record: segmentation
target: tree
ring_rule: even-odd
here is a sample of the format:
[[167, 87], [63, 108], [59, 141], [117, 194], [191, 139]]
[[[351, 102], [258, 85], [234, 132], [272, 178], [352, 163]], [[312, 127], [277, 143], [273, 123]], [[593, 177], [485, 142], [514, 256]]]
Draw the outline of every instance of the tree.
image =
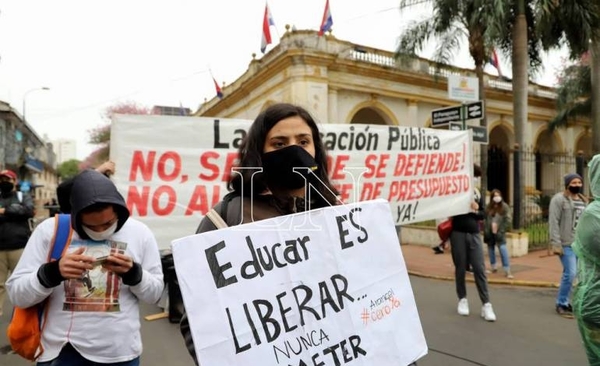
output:
[[[589, 99], [589, 114], [591, 118], [592, 136], [592, 149], [594, 153], [600, 151], [600, 3], [596, 0], [577, 0], [558, 2], [551, 0], [540, 0], [539, 31], [544, 48], [549, 49], [564, 45], [568, 46], [571, 60], [579, 60], [584, 53], [589, 60], [584, 62], [589, 64], [589, 78], [587, 74], [587, 69], [582, 63], [568, 66], [561, 76], [571, 84], [564, 86], [559, 84], [559, 93], [557, 103], [558, 115], [550, 123], [550, 128], [565, 126], [568, 118], [586, 111], [587, 105], [586, 99]], [[580, 98], [576, 97], [577, 89], [581, 92]], [[577, 85], [578, 80], [581, 84]]]
[[[512, 60], [512, 76], [513, 124], [515, 131], [515, 141], [521, 151], [525, 149], [525, 128], [528, 118], [528, 110], [529, 78], [538, 71], [541, 65], [540, 53], [541, 47], [535, 28], [535, 21], [534, 0], [510, 0], [509, 10], [506, 21], [507, 27], [499, 39], [499, 45], [505, 55]], [[524, 221], [522, 202], [525, 196], [525, 179], [516, 179], [513, 188], [513, 201], [514, 215], [513, 228], [517, 229], [521, 227]], [[516, 173], [523, 174], [523, 160], [521, 157], [514, 168]]]
[[[598, 15], [597, 0], [574, 0], [561, 2], [554, 0], [511, 0], [507, 22], [508, 26], [500, 41], [504, 53], [511, 56], [513, 75], [513, 111], [516, 142], [521, 150], [525, 148], [524, 132], [528, 117], [528, 92], [529, 76], [536, 73], [541, 63], [539, 57], [540, 51], [559, 47], [564, 44], [568, 44], [572, 55], [580, 55], [587, 47], [593, 30], [598, 24]], [[519, 203], [524, 197], [525, 180], [521, 178], [514, 188], [515, 192], [515, 213], [514, 228], [522, 227], [524, 217], [521, 213], [522, 209]], [[523, 172], [523, 159], [519, 159], [518, 165], [514, 167], [520, 172]]]
[[89, 143], [98, 146], [80, 165], [80, 169], [85, 169], [96, 166], [107, 160], [110, 155], [110, 123], [115, 114], [126, 114], [147, 115], [152, 114], [152, 110], [147, 107], [138, 105], [136, 102], [128, 101], [107, 107], [102, 116], [107, 122], [107, 123], [89, 131], [90, 137]]
[[580, 60], [566, 64], [561, 71], [558, 79], [557, 98], [556, 102], [557, 112], [556, 116], [548, 123], [551, 130], [561, 127], [566, 127], [570, 120], [591, 118], [592, 113], [591, 96], [592, 87], [591, 80], [590, 58], [588, 53], [581, 58]]
[[[437, 38], [439, 43], [434, 60], [446, 64], [455, 49], [459, 47], [461, 37], [468, 39], [469, 51], [475, 65], [476, 74], [479, 79], [481, 100], [485, 100], [483, 76], [483, 67], [492, 48], [498, 45], [513, 62], [513, 97], [515, 138], [520, 147], [524, 147], [524, 128], [527, 120], [529, 76], [535, 74], [541, 64], [539, 56], [541, 48], [547, 50], [565, 42], [574, 53], [586, 48], [582, 45], [594, 37], [593, 29], [597, 29], [599, 13], [597, 0], [574, 0], [567, 2], [561, 2], [554, 0], [513, 0], [505, 1], [465, 0], [403, 0], [400, 5], [401, 9], [414, 5], [428, 3], [433, 6], [433, 14], [428, 20], [414, 23], [400, 38], [397, 55], [414, 55], [416, 51], [422, 50], [425, 42], [431, 38]], [[487, 172], [487, 146], [481, 145], [481, 164], [483, 171]], [[524, 194], [524, 182], [521, 178], [521, 182], [515, 189], [515, 199], [522, 201]], [[596, 105], [600, 130], [600, 99]], [[597, 78], [600, 82], [600, 57], [598, 57]], [[487, 188], [487, 173], [482, 178], [482, 186]], [[485, 116], [480, 125], [487, 127]], [[600, 32], [595, 32], [596, 39], [600, 39]], [[521, 212], [517, 204], [516, 211]], [[516, 227], [520, 227], [520, 223], [516, 222]], [[597, 53], [600, 56], [600, 46]]]
[[76, 159], [72, 159], [64, 162], [59, 165], [57, 171], [58, 169], [58, 174], [62, 181], [71, 178], [77, 174], [80, 170], [79, 169], [80, 161]]
[[[401, 0], [400, 5], [401, 11], [412, 6], [428, 3], [432, 5], [433, 9], [432, 15], [424, 20], [413, 22], [406, 31], [401, 34], [396, 52], [398, 58], [413, 57], [421, 50], [430, 39], [435, 38], [437, 42], [437, 47], [433, 59], [440, 64], [449, 64], [462, 42], [467, 41], [469, 52], [475, 66], [475, 70], [479, 83], [479, 99], [485, 101], [484, 67], [497, 41], [506, 31], [506, 21], [507, 15], [510, 10], [506, 0]], [[482, 187], [487, 188], [487, 145], [481, 145], [481, 168], [484, 173], [482, 177]], [[481, 121], [481, 126], [487, 128], [487, 119], [485, 113]]]

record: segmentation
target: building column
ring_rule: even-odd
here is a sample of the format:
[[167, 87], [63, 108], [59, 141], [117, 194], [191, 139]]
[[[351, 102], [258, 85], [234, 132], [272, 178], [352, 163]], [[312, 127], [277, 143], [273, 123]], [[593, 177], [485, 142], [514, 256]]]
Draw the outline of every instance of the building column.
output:
[[328, 123], [344, 123], [344, 121], [341, 121], [338, 112], [338, 92], [337, 88], [329, 86], [328, 89]]
[[407, 120], [409, 125], [413, 127], [426, 127], [424, 126], [418, 126], [418, 100], [416, 99], [408, 99], [406, 100], [407, 108]]
[[561, 138], [564, 144], [565, 151], [563, 152], [565, 153], [573, 155], [576, 153], [575, 147], [576, 143], [575, 139], [577, 134], [575, 133], [577, 132], [575, 127], [569, 127], [565, 129], [564, 128], [565, 136], [561, 136], [561, 131], [559, 131], [559, 135]]

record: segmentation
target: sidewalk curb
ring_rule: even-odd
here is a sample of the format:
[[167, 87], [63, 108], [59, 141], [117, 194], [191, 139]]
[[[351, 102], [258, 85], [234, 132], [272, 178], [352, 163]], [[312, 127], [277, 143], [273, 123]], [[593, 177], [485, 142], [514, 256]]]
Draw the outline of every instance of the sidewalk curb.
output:
[[[557, 288], [559, 287], [557, 283], [538, 281], [511, 280], [493, 279], [488, 279], [488, 284], [510, 285], [512, 286], [527, 287], [550, 288]], [[452, 276], [430, 275], [415, 271], [408, 270], [408, 274], [419, 277], [433, 279], [450, 281], [454, 281], [454, 277]], [[466, 281], [470, 282], [474, 282], [474, 279], [471, 277], [466, 277]]]

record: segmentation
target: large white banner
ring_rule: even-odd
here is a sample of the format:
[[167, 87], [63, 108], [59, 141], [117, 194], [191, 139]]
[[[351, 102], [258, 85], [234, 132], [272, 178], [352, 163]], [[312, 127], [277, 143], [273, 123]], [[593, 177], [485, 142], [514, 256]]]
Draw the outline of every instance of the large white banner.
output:
[[427, 347], [406, 268], [388, 203], [382, 199], [360, 203], [338, 206], [276, 218], [187, 237], [173, 241], [173, 253], [178, 279], [190, 323], [196, 351], [202, 366], [336, 365], [406, 365], [427, 354]]
[[[237, 150], [252, 121], [193, 117], [118, 115], [113, 119], [111, 131], [111, 158], [116, 164], [115, 184], [125, 198], [133, 216], [145, 222], [153, 231], [161, 248], [167, 248], [171, 240], [193, 233], [204, 214], [227, 193], [226, 183], [237, 156]], [[348, 203], [380, 198], [390, 201], [395, 225], [401, 225], [468, 212], [472, 196], [472, 160], [470, 132], [374, 125], [322, 124], [320, 128], [326, 148], [330, 151], [329, 174], [344, 201]]]

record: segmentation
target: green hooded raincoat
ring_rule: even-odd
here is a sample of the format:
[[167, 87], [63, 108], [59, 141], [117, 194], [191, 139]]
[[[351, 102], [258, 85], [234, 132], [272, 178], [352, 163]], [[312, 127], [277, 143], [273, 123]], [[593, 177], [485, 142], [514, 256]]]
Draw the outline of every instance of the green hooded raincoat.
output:
[[579, 220], [575, 235], [575, 241], [572, 247], [578, 258], [578, 284], [575, 290], [573, 299], [574, 311], [590, 364], [600, 366], [600, 233], [600, 154], [594, 156], [588, 165], [589, 171], [590, 188], [594, 199], [586, 208]]

